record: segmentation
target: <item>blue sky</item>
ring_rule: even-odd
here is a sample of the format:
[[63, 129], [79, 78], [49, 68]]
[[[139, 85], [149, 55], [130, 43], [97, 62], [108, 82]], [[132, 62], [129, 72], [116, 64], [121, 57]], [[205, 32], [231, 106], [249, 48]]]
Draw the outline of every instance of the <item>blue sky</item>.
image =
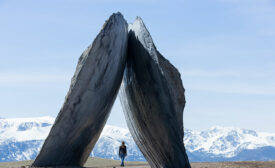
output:
[[[159, 0], [74, 0], [39, 1], [33, 0], [18, 1], [10, 0], [0, 0], [0, 116], [5, 118], [18, 117], [56, 116], [61, 108], [77, 63], [78, 58], [99, 32], [105, 20], [114, 12], [120, 11], [128, 22], [133, 22], [136, 16], [141, 16], [150, 32], [159, 51], [180, 70], [186, 93], [187, 104], [184, 113], [184, 125], [188, 128], [201, 130], [215, 125], [239, 127], [264, 131], [275, 132], [275, 9], [275, 1], [271, 0], [173, 0], [169, 1]], [[116, 101], [108, 121], [109, 124], [126, 127], [125, 121], [119, 101]]]

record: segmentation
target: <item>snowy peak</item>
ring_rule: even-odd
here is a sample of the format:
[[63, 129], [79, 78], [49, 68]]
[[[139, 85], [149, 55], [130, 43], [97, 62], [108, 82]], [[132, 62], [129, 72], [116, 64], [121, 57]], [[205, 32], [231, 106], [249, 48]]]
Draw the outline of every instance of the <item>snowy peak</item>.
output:
[[48, 134], [54, 121], [54, 118], [50, 117], [40, 117], [38, 118], [20, 118], [4, 119], [0, 119], [0, 134], [1, 132], [0, 138], [0, 142], [2, 142], [8, 139], [11, 139], [15, 141], [19, 141], [38, 140], [44, 140]]
[[[194, 131], [189, 129], [185, 129], [184, 139], [185, 145], [191, 161], [230, 161], [253, 160], [275, 160], [275, 133], [258, 132], [253, 130], [230, 127], [224, 127], [216, 126], [206, 130], [198, 131]], [[55, 119], [51, 117], [40, 117], [38, 118], [26, 118], [0, 119], [0, 161], [12, 161], [19, 160], [34, 159], [38, 153], [53, 124]], [[136, 145], [131, 135], [127, 129], [109, 125], [105, 125], [100, 137], [93, 150], [91, 156], [106, 158], [119, 159], [117, 154], [119, 145], [124, 140], [129, 150], [128, 160], [137, 161], [144, 161], [144, 157]], [[202, 158], [205, 160], [197, 160]], [[193, 158], [192, 156], [197, 156]]]
[[218, 155], [222, 155], [226, 157], [232, 157], [237, 155], [241, 151], [247, 149], [255, 149], [266, 146], [271, 146], [275, 147], [275, 134], [270, 133], [258, 132], [252, 130], [235, 128], [233, 127], [224, 127], [216, 126], [209, 129], [201, 131], [196, 131], [186, 130], [184, 139], [187, 149], [192, 152], [197, 151], [202, 151], [213, 154]]

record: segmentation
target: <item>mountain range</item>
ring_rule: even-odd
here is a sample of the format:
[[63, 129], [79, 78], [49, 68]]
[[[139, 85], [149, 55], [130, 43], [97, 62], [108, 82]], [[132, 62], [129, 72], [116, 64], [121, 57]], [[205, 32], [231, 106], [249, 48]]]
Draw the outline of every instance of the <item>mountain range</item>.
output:
[[[189, 159], [192, 162], [206, 162], [229, 161], [247, 161], [251, 160], [264, 161], [275, 160], [275, 133], [258, 132], [253, 130], [243, 129], [231, 127], [226, 127], [214, 126], [214, 127], [201, 131], [185, 129], [184, 141]], [[38, 118], [12, 118], [10, 119], [0, 118], [0, 162], [27, 160], [31, 160], [36, 157], [53, 124], [55, 119], [51, 117], [40, 117]], [[128, 129], [122, 128], [116, 126], [106, 125], [104, 128], [102, 133], [91, 154], [92, 157], [97, 157], [114, 159], [118, 159], [118, 148], [122, 141], [125, 141], [128, 149], [127, 161], [145, 161], [144, 157], [135, 143]]]

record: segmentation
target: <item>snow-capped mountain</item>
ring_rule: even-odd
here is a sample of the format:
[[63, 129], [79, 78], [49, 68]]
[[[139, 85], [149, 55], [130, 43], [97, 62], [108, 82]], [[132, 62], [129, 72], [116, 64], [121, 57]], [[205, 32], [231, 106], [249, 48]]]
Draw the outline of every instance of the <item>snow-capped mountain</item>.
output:
[[[275, 133], [270, 133], [258, 132], [251, 130], [228, 127], [219, 127], [218, 126], [202, 131], [194, 131], [187, 129], [185, 131], [185, 136], [184, 140], [188, 155], [191, 162], [198, 161], [233, 161], [256, 160], [275, 160]], [[0, 162], [10, 161], [27, 160], [34, 159], [38, 153], [54, 122], [54, 118], [48, 117], [42, 117], [38, 118], [20, 118], [6, 119], [0, 118]], [[128, 155], [127, 160], [132, 161], [143, 161], [145, 160], [142, 154], [134, 142], [127, 128], [126, 129], [114, 126], [106, 125], [100, 137], [91, 154], [91, 156], [106, 158], [118, 159], [118, 147], [121, 143], [121, 141], [125, 141], [128, 149]]]
[[39, 151], [43, 143], [49, 132], [54, 121], [54, 118], [50, 117], [42, 117], [38, 118], [16, 118], [8, 119], [0, 118], [0, 162], [20, 160], [29, 160], [35, 158]]
[[209, 129], [202, 131], [194, 131], [187, 129], [185, 131], [185, 135], [184, 140], [187, 151], [190, 155], [189, 158], [193, 158], [191, 156], [200, 157], [192, 160], [207, 161], [231, 161], [254, 160], [275, 160], [275, 133], [257, 132], [252, 130], [235, 128], [233, 127], [224, 127], [216, 126]]
[[47, 136], [55, 119], [51, 117], [40, 117], [38, 118], [16, 118], [8, 119], [0, 118], [0, 144], [5, 141], [8, 140], [12, 140], [20, 142], [24, 141], [33, 140], [44, 140]]

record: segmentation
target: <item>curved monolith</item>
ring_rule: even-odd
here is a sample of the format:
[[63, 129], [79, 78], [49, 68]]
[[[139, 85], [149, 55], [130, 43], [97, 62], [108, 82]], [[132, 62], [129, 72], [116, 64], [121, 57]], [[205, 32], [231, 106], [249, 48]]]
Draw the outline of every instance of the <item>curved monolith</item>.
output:
[[106, 22], [92, 44], [83, 53], [79, 59], [75, 73], [72, 79], [69, 91], [66, 97], [65, 102], [57, 117], [53, 126], [39, 154], [35, 160], [32, 166], [83, 166], [99, 137], [109, 115], [110, 111], [118, 92], [122, 79], [126, 61], [126, 57], [128, 33], [128, 25], [121, 14], [117, 13], [112, 15]]
[[152, 168], [189, 168], [190, 166], [183, 142], [183, 111], [185, 103], [184, 89], [180, 78], [180, 74], [175, 67], [158, 52], [149, 33], [141, 19], [137, 18], [135, 22], [131, 25], [129, 25], [129, 32], [127, 58], [126, 68], [124, 74], [123, 81], [120, 92], [120, 99], [122, 104], [128, 127], [136, 143]]

